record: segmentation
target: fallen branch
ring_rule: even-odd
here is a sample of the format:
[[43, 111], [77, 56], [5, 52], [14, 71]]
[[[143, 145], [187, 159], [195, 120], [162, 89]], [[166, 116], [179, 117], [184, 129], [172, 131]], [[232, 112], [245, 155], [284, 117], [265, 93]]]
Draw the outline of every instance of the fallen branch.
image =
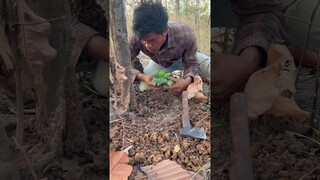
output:
[[200, 124], [200, 122], [201, 124], [203, 120], [204, 121], [209, 115], [210, 114], [207, 115], [199, 121], [198, 122], [194, 127], [195, 128], [197, 128]]
[[288, 132], [297, 136], [305, 138], [310, 140], [314, 142], [320, 146], [320, 142], [317, 141], [309, 137], [305, 136], [301, 134], [290, 131], [287, 130], [287, 132]]
[[9, 24], [9, 38], [11, 43], [12, 57], [14, 61], [15, 70], [14, 74], [15, 76], [16, 92], [17, 112], [17, 121], [16, 136], [17, 140], [21, 145], [23, 142], [23, 132], [24, 128], [23, 119], [24, 119], [23, 112], [24, 107], [23, 106], [22, 84], [21, 75], [21, 62], [18, 51], [18, 41], [17, 36], [18, 38], [17, 28], [13, 27], [14, 16], [12, 0], [6, 0], [8, 12]]
[[12, 138], [14, 141], [16, 146], [20, 151], [23, 155], [25, 159], [30, 170], [33, 177], [33, 179], [38, 180], [38, 176], [36, 175], [35, 170], [34, 170], [30, 161], [28, 158], [26, 153], [23, 147], [21, 147], [19, 143], [15, 137], [12, 137]]
[[124, 120], [123, 119], [116, 108], [115, 106], [114, 108], [116, 112], [116, 115], [118, 115], [120, 120], [121, 120], [122, 128], [122, 144], [121, 151], [123, 151], [125, 139], [125, 131]]
[[199, 173], [203, 168], [204, 170], [209, 169], [207, 168], [211, 166], [209, 166], [210, 164], [210, 157], [208, 161], [208, 162], [199, 169], [190, 179], [191, 180], [195, 177], [197, 176], [195, 175], [199, 175]]
[[230, 165], [230, 162], [227, 162], [223, 164], [222, 167], [221, 167], [214, 172], [211, 176], [212, 177], [215, 175], [220, 173], [224, 171], [227, 166]]
[[299, 180], [303, 180], [306, 176], [312, 173], [317, 170], [320, 166], [318, 166], [316, 167], [309, 172], [304, 175], [303, 176], [299, 178]]

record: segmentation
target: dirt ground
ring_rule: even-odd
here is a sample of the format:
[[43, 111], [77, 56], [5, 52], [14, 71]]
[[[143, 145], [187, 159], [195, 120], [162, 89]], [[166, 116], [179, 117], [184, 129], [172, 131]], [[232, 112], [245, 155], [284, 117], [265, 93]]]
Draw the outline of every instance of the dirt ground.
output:
[[[25, 109], [27, 109], [25, 116], [24, 142], [23, 147], [26, 150], [27, 156], [32, 163], [37, 175], [39, 179], [45, 179], [49, 180], [54, 179], [65, 179], [72, 180], [76, 179], [91, 180], [103, 180], [108, 179], [106, 167], [107, 167], [108, 148], [107, 139], [107, 123], [108, 113], [106, 105], [108, 101], [106, 97], [99, 96], [87, 89], [90, 84], [89, 80], [92, 76], [90, 72], [82, 73], [80, 80], [81, 98], [84, 112], [83, 115], [88, 137], [88, 143], [86, 147], [85, 153], [79, 156], [74, 155], [61, 158], [57, 158], [53, 156], [47, 155], [42, 153], [43, 147], [41, 141], [41, 135], [36, 131], [35, 102], [25, 103]], [[5, 81], [1, 81], [0, 86], [0, 119], [4, 124], [8, 137], [14, 136], [16, 127], [15, 118], [16, 118], [14, 102], [14, 91], [6, 86]], [[20, 175], [23, 180], [32, 179], [29, 168], [23, 155], [17, 150], [17, 161], [20, 171]], [[44, 160], [40, 163], [34, 163], [40, 159]], [[11, 144], [13, 140], [10, 138]]]
[[[87, 131], [88, 143], [85, 150], [85, 153], [78, 156], [74, 155], [69, 155], [62, 158], [57, 158], [51, 154], [43, 154], [43, 149], [42, 138], [36, 128], [35, 101], [26, 101], [33, 98], [27, 98], [24, 105], [25, 111], [23, 148], [25, 149], [28, 159], [30, 160], [38, 178], [44, 180], [48, 179], [89, 180], [103, 180], [108, 179], [107, 163], [108, 153], [107, 133], [108, 113], [108, 98], [97, 95], [87, 88], [92, 88], [90, 81], [92, 77], [92, 73], [88, 72], [80, 72], [79, 79], [81, 92], [80, 96], [83, 109], [83, 117], [85, 125]], [[14, 84], [10, 83], [8, 77], [13, 77], [12, 72], [5, 71], [3, 61], [0, 56], [0, 120], [4, 125], [12, 146], [14, 146], [11, 136], [15, 136], [16, 120], [16, 116]], [[103, 37], [108, 37], [108, 24], [104, 15], [104, 11], [97, 5], [95, 1], [80, 1], [70, 1], [72, 18], [82, 22], [100, 32]], [[20, 172], [21, 180], [33, 179], [28, 166], [24, 157], [20, 151], [16, 150], [17, 155], [16, 159]]]
[[[251, 151], [253, 162], [253, 168], [255, 179], [320, 179], [320, 153], [319, 149], [320, 145], [320, 136], [319, 131], [310, 129], [308, 123], [302, 124], [298, 124], [289, 119], [283, 118], [276, 118], [270, 115], [263, 115], [258, 119], [252, 120], [249, 124], [250, 128], [251, 146]], [[228, 175], [231, 164], [231, 150], [232, 146], [228, 110], [229, 104], [221, 104], [213, 108], [213, 131], [212, 152], [213, 168], [211, 171], [214, 179], [229, 179]], [[312, 96], [314, 81], [314, 76], [302, 75], [299, 79], [310, 77], [302, 81], [298, 81], [296, 99], [301, 108], [311, 112]], [[319, 120], [319, 112], [317, 117]], [[310, 139], [305, 138], [310, 137]]]
[[[210, 124], [210, 101], [202, 101], [194, 99], [189, 100], [189, 106], [191, 122], [191, 126], [203, 127], [207, 136], [207, 140], [195, 139], [188, 137], [184, 137], [180, 136], [179, 131], [182, 126], [182, 121], [181, 117], [182, 111], [182, 98], [180, 94], [174, 94], [167, 92], [153, 92], [155, 91], [139, 92], [137, 89], [138, 84], [135, 84], [136, 93], [135, 95], [137, 100], [138, 108], [135, 112], [129, 112], [123, 118], [123, 122], [119, 118], [110, 122], [110, 138], [112, 141], [110, 145], [110, 149], [115, 150], [121, 150], [121, 148], [126, 148], [132, 145], [132, 147], [129, 151], [129, 164], [133, 166], [134, 170], [129, 179], [135, 179], [141, 166], [156, 164], [161, 161], [167, 159], [175, 161], [185, 169], [195, 172], [198, 172], [206, 163], [210, 161], [211, 144]], [[181, 148], [176, 154], [173, 148], [177, 145]], [[208, 96], [209, 90], [206, 85], [204, 94]], [[142, 60], [142, 65], [144, 66], [148, 63]]]
[[[267, 180], [272, 179], [320, 179], [320, 135], [319, 131], [310, 128], [309, 122], [302, 124], [298, 124], [287, 118], [276, 118], [270, 115], [263, 115], [256, 119], [249, 121], [249, 127], [251, 142], [251, 150], [253, 165], [254, 179], [263, 179]], [[212, 167], [211, 171], [213, 179], [229, 179], [229, 170], [231, 166], [232, 145], [231, 134], [229, 119], [229, 103], [222, 103], [218, 104], [213, 102], [212, 107], [212, 142]], [[303, 68], [300, 74], [298, 82], [296, 87], [297, 91], [295, 98], [300, 108], [309, 112], [312, 110], [312, 99], [314, 94], [315, 76], [315, 69]], [[221, 47], [218, 43], [211, 47], [215, 47], [219, 51]], [[317, 119], [320, 121], [319, 108], [317, 110]], [[318, 98], [318, 106], [319, 106], [320, 98]]]

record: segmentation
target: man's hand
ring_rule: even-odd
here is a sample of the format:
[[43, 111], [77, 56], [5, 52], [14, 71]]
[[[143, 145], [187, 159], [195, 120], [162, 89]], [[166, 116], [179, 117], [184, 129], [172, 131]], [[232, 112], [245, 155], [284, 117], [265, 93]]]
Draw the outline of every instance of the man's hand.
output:
[[137, 76], [137, 79], [141, 81], [143, 81], [153, 90], [157, 90], [161, 89], [161, 87], [157, 87], [153, 82], [152, 84], [152, 79], [153, 75], [139, 73]]
[[175, 85], [171, 86], [165, 86], [164, 88], [169, 91], [175, 93], [180, 93], [185, 90], [186, 90], [189, 84], [191, 84], [192, 80], [192, 78], [190, 77], [185, 78], [187, 79], [170, 79], [176, 82]]

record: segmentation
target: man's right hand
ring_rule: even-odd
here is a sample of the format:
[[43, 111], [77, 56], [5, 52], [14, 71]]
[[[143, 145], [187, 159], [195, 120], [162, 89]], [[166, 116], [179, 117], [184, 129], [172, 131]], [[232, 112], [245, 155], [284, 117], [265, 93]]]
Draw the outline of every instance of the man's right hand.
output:
[[152, 79], [153, 75], [139, 73], [137, 76], [137, 79], [141, 81], [143, 81], [153, 90], [158, 90], [162, 89], [161, 87], [157, 87], [153, 82], [152, 84]]

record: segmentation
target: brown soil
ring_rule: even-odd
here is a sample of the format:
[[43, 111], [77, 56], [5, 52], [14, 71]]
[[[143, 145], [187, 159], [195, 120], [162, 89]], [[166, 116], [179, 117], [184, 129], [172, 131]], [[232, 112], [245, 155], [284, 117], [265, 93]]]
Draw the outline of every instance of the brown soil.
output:
[[[52, 157], [46, 157], [46, 155], [42, 154], [43, 150], [42, 138], [36, 128], [36, 119], [34, 111], [35, 103], [31, 102], [25, 103], [25, 108], [30, 112], [25, 115], [24, 142], [23, 146], [30, 161], [38, 159], [44, 159], [45, 161], [33, 167], [36, 172], [37, 176], [41, 179], [89, 179], [87, 180], [108, 179], [106, 167], [107, 167], [108, 147], [106, 138], [108, 129], [106, 124], [108, 115], [106, 105], [108, 101], [107, 98], [99, 96], [89, 91], [85, 86], [91, 86], [90, 84], [91, 74], [87, 72], [82, 75], [80, 89], [81, 87], [81, 99], [83, 107], [83, 115], [88, 137], [88, 143], [86, 147], [85, 153], [79, 156], [75, 155], [69, 155], [62, 158]], [[15, 120], [16, 116], [15, 112], [14, 93], [5, 81], [1, 81], [0, 86], [0, 118], [3, 123], [4, 121], [5, 128], [9, 137], [14, 136], [16, 125]], [[17, 153], [17, 160], [20, 171], [20, 176], [24, 179], [32, 179], [29, 168], [21, 152], [16, 151]], [[11, 137], [10, 139], [11, 143], [13, 143]]]
[[[179, 135], [179, 131], [182, 126], [181, 113], [182, 115], [182, 102], [180, 94], [174, 94], [167, 92], [155, 92], [151, 91], [143, 93], [136, 91], [136, 97], [139, 109], [135, 112], [131, 112], [122, 117], [123, 120], [110, 121], [110, 137], [112, 141], [110, 145], [110, 149], [119, 150], [126, 148], [131, 145], [133, 146], [129, 151], [130, 164], [134, 166], [134, 171], [129, 179], [134, 179], [140, 166], [144, 166], [154, 164], [166, 159], [174, 160], [184, 168], [191, 171], [196, 172], [208, 162], [210, 157], [210, 151], [211, 147], [210, 142], [210, 102], [201, 102], [193, 99], [189, 101], [190, 117], [192, 126], [203, 127], [207, 136], [207, 140], [194, 139], [189, 137], [183, 137]], [[173, 148], [177, 145], [181, 148], [176, 154]]]
[[[253, 164], [254, 179], [319, 179], [320, 177], [320, 142], [320, 136], [319, 131], [310, 129], [309, 122], [302, 124], [298, 124], [287, 118], [276, 118], [270, 115], [264, 115], [259, 118], [251, 121], [250, 122], [251, 151]], [[212, 143], [212, 155], [213, 169], [211, 169], [213, 179], [229, 179], [229, 170], [231, 163], [232, 145], [228, 111], [229, 105], [227, 104], [213, 104], [213, 117], [212, 132], [213, 136]], [[315, 78], [314, 74], [309, 70], [304, 71], [300, 77], [297, 86], [296, 100], [299, 106], [304, 110], [311, 112]], [[299, 135], [309, 137], [314, 140], [308, 139]], [[317, 119], [320, 120], [318, 109]], [[294, 133], [301, 134], [296, 136]]]

